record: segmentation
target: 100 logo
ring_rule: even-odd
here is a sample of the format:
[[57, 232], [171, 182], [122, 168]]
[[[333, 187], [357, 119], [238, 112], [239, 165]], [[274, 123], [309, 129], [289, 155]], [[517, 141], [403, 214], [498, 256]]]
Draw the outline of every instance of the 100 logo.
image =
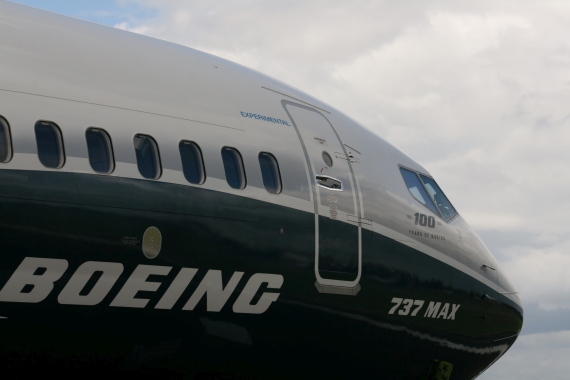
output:
[[425, 215], [425, 214], [416, 213], [414, 214], [415, 218], [414, 225], [426, 226], [431, 228], [435, 228], [435, 226], [436, 222], [434, 217]]

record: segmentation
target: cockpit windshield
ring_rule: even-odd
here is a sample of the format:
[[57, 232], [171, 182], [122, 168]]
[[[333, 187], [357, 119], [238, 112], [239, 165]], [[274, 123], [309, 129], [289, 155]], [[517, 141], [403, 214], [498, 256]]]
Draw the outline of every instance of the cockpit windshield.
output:
[[433, 179], [426, 176], [419, 174], [424, 184], [426, 189], [436, 204], [445, 220], [448, 220], [452, 217], [457, 213], [455, 209], [451, 204], [440, 188], [437, 184]]
[[402, 168], [400, 168], [403, 177], [408, 189], [414, 198], [437, 214], [439, 213], [436, 207], [433, 203], [431, 198], [426, 191], [422, 183], [415, 172]]
[[449, 220], [457, 213], [456, 211], [435, 181], [431, 178], [413, 171], [401, 167], [400, 170], [407, 187], [412, 196], [435, 213], [441, 215], [444, 220]]

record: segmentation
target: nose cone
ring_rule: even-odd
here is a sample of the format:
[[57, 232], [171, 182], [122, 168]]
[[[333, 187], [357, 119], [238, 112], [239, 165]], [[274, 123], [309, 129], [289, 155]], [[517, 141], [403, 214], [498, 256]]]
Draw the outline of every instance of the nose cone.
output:
[[[489, 280], [494, 281], [496, 288], [496, 296], [492, 303], [494, 304], [489, 311], [493, 314], [495, 337], [496, 342], [502, 344], [506, 343], [510, 345], [515, 341], [522, 328], [523, 320], [523, 308], [520, 296], [503, 269], [502, 269], [494, 256], [479, 237], [465, 221], [461, 220], [464, 233], [469, 236], [473, 237], [469, 241], [471, 249], [470, 254], [477, 266], [476, 270], [483, 274]], [[481, 266], [482, 264], [492, 269], [484, 270]]]
[[502, 340], [508, 343], [513, 343], [516, 339], [522, 328], [523, 322], [523, 308], [520, 296], [508, 278], [505, 272], [497, 265], [497, 307], [496, 340]]

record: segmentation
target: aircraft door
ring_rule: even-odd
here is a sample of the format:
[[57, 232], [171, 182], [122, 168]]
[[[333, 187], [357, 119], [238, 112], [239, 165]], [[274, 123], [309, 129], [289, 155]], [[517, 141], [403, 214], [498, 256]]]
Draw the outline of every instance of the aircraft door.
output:
[[286, 101], [281, 101], [292, 121], [302, 145], [307, 162], [315, 214], [315, 264], [316, 286], [319, 291], [325, 293], [350, 294], [355, 295], [360, 288], [358, 284], [361, 273], [361, 217], [359, 197], [350, 157], [334, 127], [321, 112], [312, 108]]

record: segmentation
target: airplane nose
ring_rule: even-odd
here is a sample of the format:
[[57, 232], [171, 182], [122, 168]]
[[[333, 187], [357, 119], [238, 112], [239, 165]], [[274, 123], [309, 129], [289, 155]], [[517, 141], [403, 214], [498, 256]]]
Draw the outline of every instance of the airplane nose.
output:
[[508, 278], [506, 274], [501, 268], [497, 268], [497, 305], [498, 303], [496, 330], [496, 336], [494, 340], [512, 344], [518, 336], [522, 328], [524, 312], [522, 302], [519, 294]]

